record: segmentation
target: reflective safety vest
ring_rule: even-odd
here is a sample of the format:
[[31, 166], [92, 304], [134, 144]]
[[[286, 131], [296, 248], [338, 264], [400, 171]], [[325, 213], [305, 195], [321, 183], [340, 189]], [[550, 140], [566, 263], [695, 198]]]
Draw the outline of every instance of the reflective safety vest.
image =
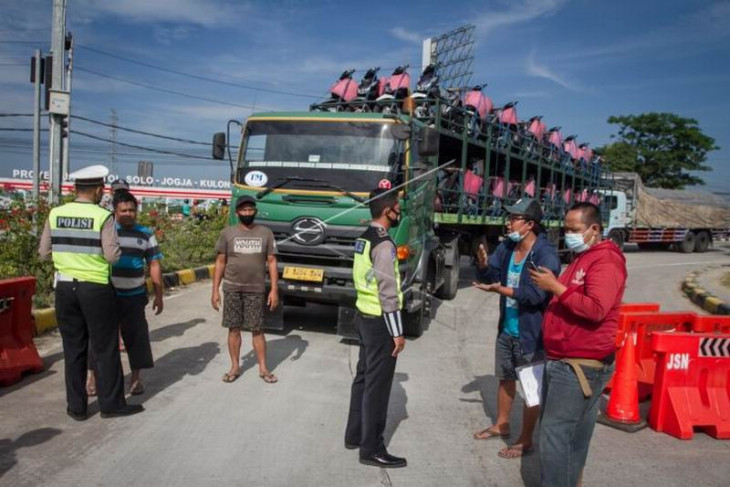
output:
[[[384, 241], [392, 241], [389, 235], [379, 227], [371, 226], [355, 241], [355, 248], [353, 270], [353, 277], [357, 295], [356, 307], [363, 314], [375, 316], [379, 316], [383, 314], [378, 291], [378, 286], [373, 266], [371, 250]], [[398, 308], [402, 310], [403, 300], [403, 295], [401, 288], [399, 268], [397, 256], [393, 255], [394, 269], [398, 294]]]
[[73, 202], [51, 209], [49, 216], [49, 224], [51, 232], [52, 257], [56, 270], [63, 275], [77, 279], [81, 281], [108, 284], [110, 279], [110, 263], [104, 258], [101, 243], [101, 231], [104, 224], [111, 215], [109, 211], [93, 203]]

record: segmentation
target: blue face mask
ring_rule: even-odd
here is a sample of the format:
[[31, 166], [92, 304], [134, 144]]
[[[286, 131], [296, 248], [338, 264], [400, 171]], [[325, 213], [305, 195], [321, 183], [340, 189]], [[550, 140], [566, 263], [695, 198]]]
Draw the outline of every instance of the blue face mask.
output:
[[[522, 235], [518, 229], [517, 231], [513, 231], [508, 234], [507, 238], [513, 242], [517, 243], [523, 240], [525, 235]], [[524, 223], [520, 230], [524, 229], [526, 223]]]
[[581, 253], [588, 249], [589, 245], [584, 242], [585, 235], [589, 232], [587, 230], [584, 234], [576, 233], [565, 233], [565, 244], [568, 249], [576, 253]]
[[507, 236], [511, 241], [516, 243], [521, 241], [524, 237], [523, 235], [516, 231], [509, 233]]

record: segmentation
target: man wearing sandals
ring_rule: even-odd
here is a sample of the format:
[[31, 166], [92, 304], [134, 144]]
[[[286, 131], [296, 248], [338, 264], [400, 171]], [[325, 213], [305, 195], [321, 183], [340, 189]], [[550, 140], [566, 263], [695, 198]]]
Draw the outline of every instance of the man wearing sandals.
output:
[[[532, 199], [524, 198], [505, 208], [508, 214], [507, 223], [508, 238], [504, 240], [488, 260], [486, 250], [481, 245], [477, 257], [477, 280], [474, 284], [477, 288], [500, 295], [500, 307], [499, 330], [496, 346], [495, 374], [499, 380], [497, 403], [497, 417], [494, 425], [473, 435], [475, 439], [510, 438], [509, 418], [516, 391], [517, 367], [529, 364], [542, 358], [541, 327], [543, 312], [550, 298], [548, 294], [532, 283], [528, 272], [530, 268], [545, 267], [556, 273], [560, 271], [560, 262], [555, 247], [550, 244], [539, 226], [543, 215], [539, 203]], [[523, 410], [522, 432], [513, 444], [501, 450], [499, 456], [505, 458], [518, 458], [531, 452], [533, 447], [533, 433], [539, 414], [539, 406], [529, 408], [525, 406]]]
[[[211, 303], [215, 310], [219, 310], [221, 299], [219, 289], [222, 281], [223, 285], [223, 307], [222, 326], [228, 329], [228, 345], [231, 362], [231, 366], [228, 372], [224, 374], [222, 380], [227, 383], [234, 382], [240, 375], [241, 329], [252, 331], [252, 342], [258, 361], [260, 378], [268, 383], [275, 383], [278, 379], [268, 369], [266, 363], [266, 344], [263, 329], [265, 306], [273, 311], [278, 305], [278, 276], [274, 234], [270, 229], [254, 223], [256, 212], [256, 199], [243, 195], [236, 200], [235, 210], [239, 220], [239, 225], [227, 227], [222, 231], [215, 247], [217, 254], [215, 265]], [[267, 269], [270, 277], [271, 289], [267, 298], [266, 293], [265, 273]]]
[[627, 272], [624, 255], [611, 240], [602, 241], [602, 221], [599, 208], [589, 203], [576, 203], [565, 215], [565, 244], [578, 256], [558, 278], [544, 269], [539, 272], [531, 271], [531, 278], [536, 285], [554, 295], [545, 313], [543, 329], [546, 358], [541, 403], [540, 448], [542, 487], [574, 487], [582, 484], [582, 476], [595, 423], [601, 394], [614, 370], [615, 342], [620, 304], [624, 294]]
[[[149, 301], [145, 281], [145, 264], [149, 269], [150, 275], [154, 290], [154, 295], [152, 308], [157, 316], [163, 311], [163, 289], [161, 265], [162, 254], [153, 231], [137, 223], [137, 200], [127, 189], [116, 187], [112, 201], [121, 250], [121, 258], [112, 266], [111, 280], [115, 290], [116, 300], [116, 316], [119, 320], [121, 336], [127, 353], [131, 370], [130, 395], [139, 395], [144, 393], [144, 388], [141, 378], [141, 369], [153, 368], [153, 359], [149, 335], [149, 328], [145, 313], [145, 308]], [[87, 384], [87, 395], [96, 396], [95, 356], [90, 352], [89, 368]]]

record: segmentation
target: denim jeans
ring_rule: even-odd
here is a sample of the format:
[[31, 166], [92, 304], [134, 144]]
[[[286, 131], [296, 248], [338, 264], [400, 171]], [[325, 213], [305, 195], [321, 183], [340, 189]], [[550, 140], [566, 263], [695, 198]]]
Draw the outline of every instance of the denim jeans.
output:
[[543, 377], [540, 425], [540, 450], [542, 487], [576, 487], [587, 459], [589, 446], [596, 420], [601, 394], [614, 370], [613, 364], [598, 368], [582, 367], [593, 393], [588, 399], [584, 396], [575, 373], [569, 365], [559, 361], [547, 360]]

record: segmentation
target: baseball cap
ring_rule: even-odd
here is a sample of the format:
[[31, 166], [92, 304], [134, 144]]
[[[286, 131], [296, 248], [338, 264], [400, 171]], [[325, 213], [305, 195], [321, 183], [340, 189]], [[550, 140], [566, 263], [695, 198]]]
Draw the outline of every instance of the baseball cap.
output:
[[507, 213], [513, 215], [524, 215], [527, 219], [540, 222], [543, 216], [543, 213], [540, 205], [536, 200], [529, 198], [521, 198], [512, 205], [506, 205], [504, 208]]
[[115, 192], [121, 190], [129, 190], [130, 187], [127, 181], [123, 179], [118, 179], [111, 184], [111, 188], [112, 192]]
[[252, 197], [247, 195], [241, 195], [243, 196], [239, 196], [236, 202], [235, 208], [237, 209], [244, 205], [244, 204], [248, 204], [254, 206], [255, 208], [256, 204], [256, 200]]

